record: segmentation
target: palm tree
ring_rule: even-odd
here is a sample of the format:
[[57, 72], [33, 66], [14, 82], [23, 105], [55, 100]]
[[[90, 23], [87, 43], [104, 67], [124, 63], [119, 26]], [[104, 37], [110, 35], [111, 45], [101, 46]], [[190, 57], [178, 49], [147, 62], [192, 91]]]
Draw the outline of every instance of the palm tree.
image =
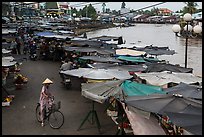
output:
[[183, 13], [185, 14], [186, 13], [190, 13], [191, 15], [197, 11], [197, 8], [195, 8], [199, 5], [195, 2], [183, 2], [187, 5], [183, 8]]

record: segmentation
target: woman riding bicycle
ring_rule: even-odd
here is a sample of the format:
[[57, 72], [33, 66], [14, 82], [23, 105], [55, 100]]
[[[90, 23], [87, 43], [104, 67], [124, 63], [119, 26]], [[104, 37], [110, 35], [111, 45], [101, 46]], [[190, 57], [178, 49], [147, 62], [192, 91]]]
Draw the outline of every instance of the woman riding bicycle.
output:
[[52, 84], [53, 84], [53, 82], [47, 78], [42, 84], [43, 84], [43, 85], [40, 95], [40, 99], [39, 104], [40, 102], [41, 120], [42, 121], [41, 125], [44, 126], [44, 115], [47, 107], [48, 108], [51, 106], [50, 101], [53, 96], [50, 91], [49, 89], [49, 85]]

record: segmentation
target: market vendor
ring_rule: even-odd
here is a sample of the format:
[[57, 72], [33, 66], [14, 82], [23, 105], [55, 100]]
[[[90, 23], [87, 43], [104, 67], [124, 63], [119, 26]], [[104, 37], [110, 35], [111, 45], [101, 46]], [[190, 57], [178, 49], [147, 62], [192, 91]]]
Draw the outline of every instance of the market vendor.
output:
[[5, 85], [6, 83], [6, 79], [8, 75], [9, 69], [10, 68], [2, 68], [2, 85]]

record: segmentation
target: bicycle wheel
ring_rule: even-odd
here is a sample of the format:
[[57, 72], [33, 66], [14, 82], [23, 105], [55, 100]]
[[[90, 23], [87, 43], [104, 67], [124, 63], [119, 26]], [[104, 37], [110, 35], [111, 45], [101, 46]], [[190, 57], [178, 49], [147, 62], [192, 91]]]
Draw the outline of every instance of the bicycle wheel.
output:
[[36, 118], [38, 122], [41, 122], [41, 117], [40, 119], [41, 114], [40, 109], [40, 104], [38, 102], [36, 109]]
[[52, 112], [49, 116], [48, 119], [49, 124], [51, 128], [55, 129], [59, 129], [64, 123], [64, 116], [61, 112], [57, 110], [57, 111]]

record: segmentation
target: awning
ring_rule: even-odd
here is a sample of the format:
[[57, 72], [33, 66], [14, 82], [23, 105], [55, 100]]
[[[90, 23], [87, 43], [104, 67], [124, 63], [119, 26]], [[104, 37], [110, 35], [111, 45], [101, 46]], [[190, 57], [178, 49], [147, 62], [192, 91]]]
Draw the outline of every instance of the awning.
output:
[[120, 86], [123, 81], [124, 80], [117, 80], [115, 81], [111, 81], [95, 83], [82, 83], [81, 87], [82, 91], [82, 96], [83, 96], [90, 99], [100, 103], [104, 103], [105, 101], [108, 97], [117, 95], [118, 96], [122, 95], [122, 90]]
[[196, 76], [190, 73], [180, 73], [165, 71], [161, 72], [157, 72], [145, 73], [140, 73], [142, 74], [137, 73], [136, 75], [142, 79], [145, 79], [147, 83], [153, 85], [157, 86], [161, 86], [165, 85], [169, 83], [177, 83], [179, 84], [181, 82], [188, 84], [196, 83], [198, 82], [202, 82], [202, 78]]
[[94, 56], [83, 56], [78, 58], [81, 58], [79, 59], [87, 60], [91, 60], [97, 62], [110, 62], [121, 63], [123, 62], [119, 60], [112, 57], [108, 57]]
[[167, 94], [171, 94], [171, 95], [175, 94], [179, 94], [185, 97], [187, 97], [197, 99], [202, 99], [202, 88], [197, 87], [192, 85], [184, 84], [186, 83], [181, 82], [179, 85], [165, 89], [164, 90]]
[[69, 70], [65, 71], [61, 71], [60, 73], [62, 73], [66, 75], [74, 76], [79, 77], [83, 77], [89, 79], [103, 80], [108, 79], [106, 80], [111, 79], [121, 79], [125, 80], [123, 79], [129, 79], [133, 77], [128, 73], [128, 71], [111, 70], [105, 69], [100, 69], [84, 68], [80, 68], [78, 69]]
[[147, 54], [145, 53], [147, 52], [133, 50], [129, 49], [117, 49], [116, 51], [116, 55], [120, 55], [118, 56], [123, 55], [135, 56], [139, 56]]
[[196, 100], [183, 97], [176, 96], [172, 95], [160, 94], [153, 94], [155, 95], [143, 96], [129, 96], [125, 98], [125, 100], [126, 104], [141, 110], [149, 112], [157, 113], [162, 115], [166, 115], [165, 111], [166, 112], [180, 112], [190, 105], [194, 106], [192, 107], [197, 107], [202, 108], [202, 102]]
[[156, 72], [169, 71], [173, 72], [188, 73], [192, 73], [193, 69], [191, 68], [185, 68], [177, 65], [162, 63], [146, 63], [147, 67], [146, 73], [147, 72]]
[[133, 81], [127, 80], [122, 83], [121, 87], [123, 90], [125, 95], [130, 96], [147, 96], [153, 94], [166, 94], [162, 89], [162, 88], [158, 86], [154, 86], [145, 84], [141, 84]]

